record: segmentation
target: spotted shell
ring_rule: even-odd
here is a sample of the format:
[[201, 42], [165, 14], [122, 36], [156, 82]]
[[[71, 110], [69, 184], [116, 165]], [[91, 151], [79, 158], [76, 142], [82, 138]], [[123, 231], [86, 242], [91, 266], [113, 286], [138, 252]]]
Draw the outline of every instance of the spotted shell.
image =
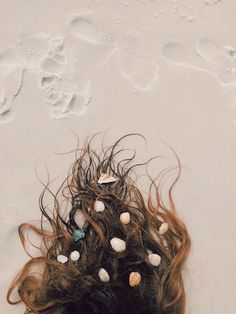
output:
[[126, 242], [118, 238], [115, 237], [111, 239], [110, 242], [111, 245], [113, 249], [117, 252], [121, 252], [125, 250], [126, 248]]
[[129, 278], [129, 285], [132, 287], [139, 285], [140, 281], [141, 281], [141, 277], [140, 273], [136, 272], [131, 272]]
[[98, 180], [98, 183], [101, 184], [107, 183], [111, 183], [117, 181], [115, 180], [117, 179], [112, 176], [106, 173], [102, 173]]
[[110, 278], [109, 274], [108, 273], [104, 268], [100, 268], [98, 275], [101, 281], [104, 282], [109, 282]]
[[169, 227], [168, 223], [164, 223], [166, 222], [162, 223], [159, 229], [160, 236], [161, 235], [163, 235], [168, 231]]

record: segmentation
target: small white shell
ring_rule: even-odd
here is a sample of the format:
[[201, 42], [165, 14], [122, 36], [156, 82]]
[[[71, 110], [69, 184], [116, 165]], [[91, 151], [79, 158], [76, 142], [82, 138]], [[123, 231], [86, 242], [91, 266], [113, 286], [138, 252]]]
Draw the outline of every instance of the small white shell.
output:
[[139, 272], [131, 272], [129, 278], [129, 285], [132, 287], [139, 285], [139, 284], [141, 280], [141, 276]]
[[98, 180], [98, 183], [101, 184], [107, 183], [111, 183], [117, 181], [115, 180], [117, 179], [112, 176], [106, 173], [102, 173]]
[[154, 266], [159, 266], [159, 265], [161, 261], [161, 257], [157, 254], [149, 254], [148, 256], [150, 263]]
[[109, 274], [108, 273], [104, 268], [100, 268], [98, 275], [101, 281], [104, 282], [109, 282], [110, 278]]
[[159, 233], [162, 235], [163, 235], [167, 232], [169, 227], [168, 223], [162, 223], [159, 229]]
[[58, 262], [63, 264], [67, 262], [68, 260], [69, 259], [65, 256], [63, 255], [59, 255], [58, 254], [57, 259]]
[[125, 250], [126, 248], [126, 242], [118, 238], [115, 237], [111, 239], [110, 242], [111, 245], [113, 249], [117, 252], [121, 252]]
[[96, 200], [94, 204], [94, 210], [97, 212], [101, 212], [105, 210], [105, 206], [103, 202], [98, 200]]
[[70, 258], [72, 261], [76, 261], [79, 260], [80, 256], [80, 253], [77, 251], [73, 251], [72, 253], [71, 251]]
[[120, 215], [120, 220], [122, 223], [123, 224], [129, 224], [130, 220], [130, 213], [129, 212], [125, 212]]

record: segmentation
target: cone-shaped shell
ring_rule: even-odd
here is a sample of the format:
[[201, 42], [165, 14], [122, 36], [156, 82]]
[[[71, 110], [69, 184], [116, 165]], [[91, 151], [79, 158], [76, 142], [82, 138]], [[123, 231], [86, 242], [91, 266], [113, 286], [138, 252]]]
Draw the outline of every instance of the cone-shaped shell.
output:
[[129, 224], [130, 220], [130, 213], [129, 212], [125, 212], [120, 215], [120, 220], [122, 223], [123, 224]]
[[99, 200], [96, 200], [94, 203], [94, 210], [97, 212], [101, 212], [105, 210], [105, 206], [103, 202]]
[[76, 261], [79, 260], [80, 256], [80, 253], [77, 251], [73, 251], [72, 253], [71, 251], [70, 258], [72, 261]]
[[159, 229], [159, 233], [162, 235], [163, 235], [167, 232], [169, 227], [168, 223], [164, 223], [166, 222], [162, 223]]
[[115, 180], [117, 179], [112, 176], [106, 173], [102, 173], [98, 180], [98, 183], [101, 184], [107, 183], [111, 183], [117, 181]]
[[100, 268], [98, 275], [101, 281], [104, 282], [109, 282], [110, 278], [109, 274], [108, 273], [104, 268]]
[[140, 281], [141, 281], [141, 277], [140, 273], [136, 272], [131, 272], [129, 278], [129, 285], [132, 287], [139, 285]]
[[126, 242], [118, 238], [115, 237], [111, 239], [110, 242], [111, 245], [114, 250], [114, 251], [119, 252], [121, 252], [125, 250], [126, 248]]
[[161, 257], [157, 254], [150, 254], [149, 253], [148, 258], [150, 262], [153, 266], [159, 266], [159, 265], [161, 261]]
[[65, 256], [63, 255], [59, 255], [58, 254], [57, 259], [58, 262], [63, 264], [67, 262], [68, 260], [69, 259]]

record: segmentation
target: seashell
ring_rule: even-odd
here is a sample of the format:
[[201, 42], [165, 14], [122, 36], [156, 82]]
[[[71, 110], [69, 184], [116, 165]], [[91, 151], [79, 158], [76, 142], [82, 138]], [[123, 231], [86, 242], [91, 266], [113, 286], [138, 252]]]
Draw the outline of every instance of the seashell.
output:
[[71, 252], [70, 257], [70, 258], [72, 261], [76, 261], [79, 260], [80, 256], [80, 253], [79, 252], [75, 250], [76, 251]]
[[84, 230], [82, 229], [77, 229], [79, 230], [74, 230], [73, 232], [73, 236], [72, 234], [74, 241], [77, 241], [83, 238], [84, 238], [85, 234]]
[[57, 259], [58, 262], [63, 264], [67, 262], [68, 260], [69, 259], [65, 256], [63, 255], [59, 255], [58, 254]]
[[103, 202], [98, 200], [97, 199], [94, 203], [94, 210], [97, 212], [101, 212], [105, 210], [105, 206]]
[[141, 281], [141, 277], [140, 273], [136, 272], [131, 272], [129, 278], [129, 285], [132, 287], [139, 285], [140, 281]]
[[99, 185], [100, 184], [109, 183], [115, 182], [117, 179], [110, 175], [106, 173], [102, 173], [98, 180]]
[[166, 222], [162, 223], [159, 229], [159, 233], [162, 235], [163, 235], [167, 232], [169, 227], [168, 223], [164, 223]]
[[123, 224], [129, 224], [130, 220], [130, 213], [129, 212], [125, 212], [120, 215], [120, 220], [122, 223]]
[[151, 250], [147, 249], [148, 256], [149, 254], [153, 254], [153, 252]]
[[126, 248], [126, 242], [118, 238], [115, 237], [111, 239], [110, 242], [111, 245], [113, 249], [117, 252], [121, 252], [125, 250]]
[[150, 254], [149, 253], [148, 258], [150, 262], [153, 266], [159, 266], [159, 265], [161, 261], [161, 257], [157, 254], [152, 254], [154, 253]]
[[104, 268], [100, 268], [98, 275], [101, 281], [104, 282], [109, 282], [110, 278], [109, 274], [108, 273]]

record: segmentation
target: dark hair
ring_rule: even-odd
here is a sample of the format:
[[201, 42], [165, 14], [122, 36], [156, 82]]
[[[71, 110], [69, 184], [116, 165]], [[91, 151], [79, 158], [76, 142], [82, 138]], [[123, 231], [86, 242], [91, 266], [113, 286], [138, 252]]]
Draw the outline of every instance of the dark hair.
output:
[[[133, 169], [142, 164], [132, 164], [135, 157], [135, 153], [130, 157], [119, 160], [119, 154], [125, 151], [118, 146], [122, 140], [135, 134], [129, 134], [122, 137], [109, 147], [103, 147], [99, 153], [92, 148], [93, 137], [86, 142], [83, 147], [76, 149], [76, 159], [67, 177], [55, 195], [46, 184], [40, 196], [39, 203], [42, 214], [41, 228], [31, 223], [23, 223], [19, 228], [19, 235], [24, 247], [26, 243], [25, 230], [29, 229], [35, 232], [42, 238], [39, 257], [33, 257], [28, 261], [10, 286], [7, 296], [8, 302], [13, 305], [23, 301], [31, 313], [86, 314], [160, 314], [164, 313], [183, 314], [185, 306], [185, 294], [181, 273], [182, 267], [190, 248], [190, 239], [184, 224], [177, 216], [172, 196], [172, 190], [180, 175], [181, 167], [178, 156], [178, 174], [168, 191], [169, 206], [164, 205], [160, 191], [161, 182], [163, 177], [169, 172], [164, 170], [155, 181], [147, 174], [151, 182], [149, 191], [146, 201], [137, 185]], [[126, 242], [126, 250], [117, 253], [111, 246], [110, 241], [113, 237], [117, 237]], [[78, 251], [80, 255], [79, 261], [73, 261], [69, 258], [64, 264], [57, 261], [58, 253], [68, 257], [72, 251]], [[78, 215], [84, 219], [83, 229], [86, 235], [79, 240], [73, 238], [75, 230], [79, 228]], [[129, 285], [129, 277], [131, 272], [138, 272], [141, 276], [141, 282], [135, 286]], [[50, 192], [54, 199], [53, 208], [49, 209], [45, 202], [45, 191]], [[98, 274], [100, 268], [104, 268], [111, 279], [107, 282], [101, 281]], [[99, 178], [105, 173], [113, 177], [116, 181], [105, 183], [98, 183]], [[160, 266], [153, 266], [149, 258], [149, 254], [155, 254], [161, 258]], [[129, 212], [131, 219], [128, 224], [121, 224], [120, 215], [124, 212]], [[105, 210], [101, 212], [95, 210], [95, 200], [100, 200], [105, 206]], [[12, 292], [17, 287], [20, 298], [17, 302], [10, 299]], [[169, 228], [165, 234], [159, 230], [163, 223]], [[59, 192], [62, 192], [63, 201], [59, 201]]]

